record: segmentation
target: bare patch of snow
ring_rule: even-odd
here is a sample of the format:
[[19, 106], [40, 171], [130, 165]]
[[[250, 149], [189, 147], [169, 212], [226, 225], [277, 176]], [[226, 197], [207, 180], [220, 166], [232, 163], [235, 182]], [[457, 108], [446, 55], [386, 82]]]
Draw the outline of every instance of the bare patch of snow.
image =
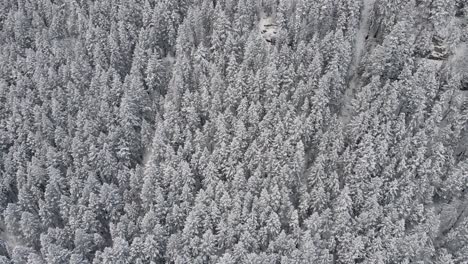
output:
[[[13, 235], [6, 231], [3, 231], [4, 232], [0, 232], [0, 242], [3, 242], [5, 247], [3, 250], [7, 250], [8, 253], [11, 253], [15, 247], [16, 248], [18, 246], [25, 246]], [[2, 228], [1, 231], [2, 229], [4, 230], [4, 228]], [[1, 253], [0, 256], [2, 255]]]
[[459, 74], [461, 76], [462, 80], [464, 79], [468, 79], [468, 43], [466, 42], [461, 42], [455, 47], [451, 50], [451, 54], [447, 60], [444, 66], [450, 69], [455, 73]]
[[457, 46], [453, 51], [453, 53], [449, 60], [450, 63], [454, 63], [466, 60], [468, 53], [467, 55], [468, 48], [468, 44], [464, 42], [463, 42]]
[[171, 64], [174, 64], [175, 62], [175, 57], [169, 54], [167, 56], [163, 58], [163, 62]]
[[356, 71], [361, 60], [362, 54], [366, 47], [366, 37], [369, 31], [369, 22], [370, 12], [374, 6], [375, 0], [364, 0], [363, 8], [362, 12], [360, 25], [359, 29], [356, 34], [355, 51], [351, 72], [353, 75]]
[[268, 42], [274, 42], [279, 30], [279, 28], [272, 17], [270, 16], [266, 16], [268, 17], [263, 17], [260, 19], [258, 27], [261, 34], [264, 39]]
[[374, 6], [375, 0], [364, 0], [361, 16], [360, 26], [356, 34], [355, 39], [355, 52], [353, 58], [353, 62], [351, 66], [350, 73], [352, 77], [350, 81], [348, 89], [346, 89], [343, 100], [343, 107], [341, 111], [341, 121], [345, 124], [349, 121], [351, 114], [352, 109], [351, 104], [354, 94], [359, 83], [358, 69], [362, 56], [362, 55], [366, 48], [366, 37], [369, 33], [370, 21], [369, 22], [370, 13]]
[[143, 168], [148, 164], [148, 162], [150, 159], [152, 155], [152, 147], [150, 146], [146, 148], [145, 148], [142, 160], [142, 164]]
[[441, 60], [426, 59], [422, 59], [427, 63], [438, 69], [440, 69], [443, 65], [443, 61]]

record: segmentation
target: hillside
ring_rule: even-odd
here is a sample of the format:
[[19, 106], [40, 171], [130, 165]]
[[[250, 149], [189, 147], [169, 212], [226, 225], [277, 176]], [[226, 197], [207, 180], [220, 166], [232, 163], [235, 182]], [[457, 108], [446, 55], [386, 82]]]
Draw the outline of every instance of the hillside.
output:
[[444, 264], [468, 262], [468, 4], [463, 0], [261, 0], [257, 1], [239, 0], [1, 0], [0, 5], [0, 264], [43, 264], [268, 263], [429, 263]]

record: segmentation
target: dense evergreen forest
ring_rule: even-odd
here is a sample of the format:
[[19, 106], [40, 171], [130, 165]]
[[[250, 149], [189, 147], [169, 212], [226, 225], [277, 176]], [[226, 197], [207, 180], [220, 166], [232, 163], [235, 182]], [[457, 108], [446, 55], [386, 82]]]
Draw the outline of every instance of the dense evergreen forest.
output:
[[463, 0], [0, 0], [0, 264], [52, 264], [261, 263], [364, 263], [368, 264], [401, 263], [468, 263], [468, 23], [468, 2]]

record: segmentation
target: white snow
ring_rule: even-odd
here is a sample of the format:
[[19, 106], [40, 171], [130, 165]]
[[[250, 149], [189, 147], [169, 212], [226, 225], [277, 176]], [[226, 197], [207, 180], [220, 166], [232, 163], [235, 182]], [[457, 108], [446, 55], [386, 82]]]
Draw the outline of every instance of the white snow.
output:
[[366, 48], [366, 37], [369, 32], [369, 21], [370, 13], [374, 5], [375, 0], [364, 0], [361, 16], [360, 26], [356, 34], [355, 51], [350, 71], [351, 78], [348, 89], [346, 89], [344, 96], [343, 102], [344, 104], [341, 113], [341, 118], [342, 122], [346, 124], [349, 121], [351, 113], [351, 102], [359, 82], [359, 78], [357, 70], [361, 60], [362, 55]]
[[422, 59], [424, 60], [429, 64], [433, 65], [435, 68], [440, 69], [443, 65], [444, 64], [442, 60], [426, 59]]
[[369, 26], [369, 22], [370, 12], [374, 6], [375, 0], [364, 0], [359, 30], [357, 31], [356, 35], [355, 52], [351, 72], [353, 75], [356, 71], [361, 60], [362, 54], [366, 47], [365, 42], [367, 34], [368, 36]]
[[175, 63], [175, 57], [173, 55], [169, 54], [161, 60], [163, 60], [163, 62], [171, 64], [171, 65]]
[[145, 168], [152, 155], [152, 148], [153, 147], [149, 146], [145, 148], [142, 160], [142, 167]]
[[269, 16], [265, 17], [261, 17], [258, 27], [261, 34], [266, 41], [271, 42], [275, 39], [278, 32], [278, 27], [275, 23], [273, 18]]
[[450, 54], [446, 59], [423, 58], [417, 59], [421, 62], [424, 62], [428, 64], [432, 65], [439, 70], [448, 67], [452, 68], [463, 75], [463, 73], [468, 71], [468, 43], [462, 42], [450, 51], [447, 52]]
[[449, 62], [452, 63], [462, 62], [467, 59], [468, 44], [464, 42], [463, 42], [457, 46], [453, 51], [453, 53], [449, 59]]
[[0, 240], [4, 242], [6, 247], [7, 251], [12, 252], [15, 247], [20, 246], [27, 246], [23, 244], [15, 237], [15, 236], [6, 231], [4, 227], [1, 227], [0, 230], [5, 230], [2, 232], [0, 232]]

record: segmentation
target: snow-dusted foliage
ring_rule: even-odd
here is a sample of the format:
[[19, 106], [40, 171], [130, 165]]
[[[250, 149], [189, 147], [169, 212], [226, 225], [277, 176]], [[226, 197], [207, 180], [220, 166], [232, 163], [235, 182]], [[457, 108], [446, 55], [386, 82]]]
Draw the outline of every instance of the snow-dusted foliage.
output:
[[468, 125], [468, 4], [463, 0], [161, 0], [0, 0], [0, 264], [51, 263], [93, 264], [214, 263], [468, 263]]

